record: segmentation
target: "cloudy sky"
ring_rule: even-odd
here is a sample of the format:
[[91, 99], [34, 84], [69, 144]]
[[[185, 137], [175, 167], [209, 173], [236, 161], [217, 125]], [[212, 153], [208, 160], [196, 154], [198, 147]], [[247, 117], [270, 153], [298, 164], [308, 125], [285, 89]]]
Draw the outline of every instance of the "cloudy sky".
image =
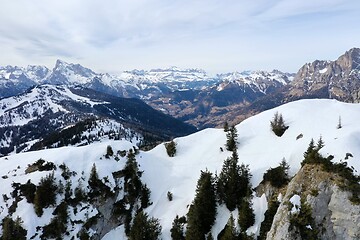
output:
[[360, 0], [199, 0], [63, 0], [59, 1], [39, 0], [12, 0], [2, 2], [0, 9], [0, 65], [18, 65], [39, 64], [53, 67], [57, 59], [80, 64], [99, 72], [115, 72], [134, 69], [147, 69], [174, 66], [185, 68], [202, 68], [212, 73], [260, 69], [267, 70], [277, 69], [294, 73], [306, 62], [310, 62], [316, 59], [326, 59], [333, 60], [352, 47], [360, 47]]

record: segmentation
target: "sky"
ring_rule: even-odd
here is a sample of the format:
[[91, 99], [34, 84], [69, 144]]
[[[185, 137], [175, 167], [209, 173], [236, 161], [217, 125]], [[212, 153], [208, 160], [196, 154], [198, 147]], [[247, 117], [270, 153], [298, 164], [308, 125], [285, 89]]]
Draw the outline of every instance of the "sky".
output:
[[1, 0], [0, 17], [0, 66], [15, 65], [21, 66], [34, 65], [45, 65], [52, 69], [57, 59], [73, 63], [79, 63], [96, 71], [116, 73], [124, 70], [162, 68], [173, 66], [184, 68], [201, 68], [210, 73], [220, 73], [249, 70], [269, 70], [276, 69], [288, 72], [296, 72], [303, 64], [317, 60], [334, 60], [351, 48], [360, 46], [360, 0], [354, 0], [184, 0], [63, 0], [59, 1], [47, 0], [15, 0], [9, 1]]

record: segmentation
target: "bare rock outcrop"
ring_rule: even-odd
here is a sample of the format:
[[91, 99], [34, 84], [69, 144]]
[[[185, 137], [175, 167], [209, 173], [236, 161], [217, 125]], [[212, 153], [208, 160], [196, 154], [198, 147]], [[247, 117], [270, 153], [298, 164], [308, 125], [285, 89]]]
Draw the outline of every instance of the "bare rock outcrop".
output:
[[321, 166], [311, 165], [305, 165], [291, 181], [274, 218], [271, 228], [267, 235], [267, 240], [284, 239], [301, 239], [299, 232], [291, 226], [290, 220], [294, 206], [292, 199], [294, 195], [300, 196], [311, 208], [311, 215], [315, 222], [318, 239], [360, 239], [360, 205], [353, 204], [349, 199], [351, 193], [341, 190], [338, 186], [342, 179], [335, 174], [322, 171]]

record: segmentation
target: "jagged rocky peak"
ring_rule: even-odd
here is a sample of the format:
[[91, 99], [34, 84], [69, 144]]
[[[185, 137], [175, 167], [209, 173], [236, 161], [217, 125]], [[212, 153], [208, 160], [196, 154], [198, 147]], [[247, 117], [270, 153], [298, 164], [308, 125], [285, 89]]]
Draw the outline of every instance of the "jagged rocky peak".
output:
[[79, 74], [86, 77], [91, 77], [96, 74], [91, 69], [81, 66], [83, 65], [77, 64], [67, 63], [64, 61], [58, 59], [53, 70], [54, 71], [72, 71], [77, 74]]
[[359, 93], [360, 83], [360, 49], [358, 48], [351, 49], [334, 61], [323, 61], [317, 60], [311, 63], [305, 64], [297, 73], [294, 80], [291, 84], [289, 95], [292, 96], [302, 97], [307, 95], [319, 98], [333, 98], [344, 101], [353, 102], [359, 101], [360, 97]]
[[294, 81], [295, 83], [301, 81], [311, 79], [315, 81], [320, 82], [325, 80], [329, 80], [329, 77], [335, 77], [339, 75], [346, 76], [352, 72], [352, 70], [360, 70], [360, 48], [352, 48], [344, 54], [340, 56], [337, 60], [333, 61], [315, 60], [314, 62], [305, 64], [298, 72], [295, 77]]
[[339, 57], [337, 61], [335, 62], [344, 70], [356, 70], [360, 71], [360, 48], [352, 48], [343, 55]]
[[51, 74], [46, 81], [46, 83], [57, 84], [84, 84], [90, 82], [97, 74], [90, 69], [86, 68], [79, 64], [66, 63], [66, 62], [61, 60], [57, 60], [54, 68], [53, 69]]

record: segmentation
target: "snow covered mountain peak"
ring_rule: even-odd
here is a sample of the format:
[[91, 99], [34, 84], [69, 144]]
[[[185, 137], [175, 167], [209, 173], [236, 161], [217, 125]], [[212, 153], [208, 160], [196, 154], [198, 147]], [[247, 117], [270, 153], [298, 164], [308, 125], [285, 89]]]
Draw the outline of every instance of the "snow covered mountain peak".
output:
[[205, 71], [200, 69], [182, 69], [173, 66], [168, 68], [162, 69], [152, 69], [147, 71], [145, 70], [139, 70], [125, 71], [122, 73], [120, 78], [124, 79], [124, 81], [132, 81], [137, 80], [141, 82], [152, 83], [159, 83], [178, 82], [201, 81], [209, 80], [212, 78], [207, 75]]
[[65, 84], [72, 85], [85, 84], [90, 82], [97, 74], [90, 69], [84, 67], [79, 64], [77, 64], [67, 63], [61, 60], [57, 60], [55, 66], [52, 71], [51, 75], [47, 78], [45, 82], [47, 83], [56, 84]]
[[254, 92], [261, 91], [259, 92], [266, 93], [269, 88], [279, 87], [284, 86], [288, 84], [292, 81], [294, 74], [284, 73], [277, 70], [274, 70], [270, 72], [264, 71], [251, 71], [235, 72], [224, 74], [220, 74], [217, 76], [221, 79], [221, 83], [218, 88], [218, 92], [224, 89], [227, 84], [236, 84], [242, 86], [248, 86], [253, 89]]

